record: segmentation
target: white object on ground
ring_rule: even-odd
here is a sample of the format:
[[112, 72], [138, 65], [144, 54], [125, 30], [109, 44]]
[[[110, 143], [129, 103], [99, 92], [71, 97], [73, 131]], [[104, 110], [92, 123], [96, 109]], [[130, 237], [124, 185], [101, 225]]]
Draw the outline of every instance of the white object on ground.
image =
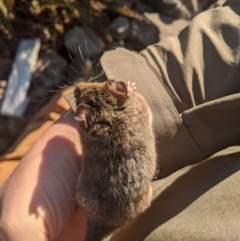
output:
[[29, 100], [28, 101], [27, 95], [27, 91], [29, 87], [32, 73], [34, 69], [37, 60], [40, 47], [41, 43], [39, 39], [33, 39], [29, 40], [22, 40], [20, 43], [13, 63], [11, 72], [8, 79], [8, 84], [5, 93], [1, 108], [1, 115], [16, 117], [21, 118], [23, 115]]

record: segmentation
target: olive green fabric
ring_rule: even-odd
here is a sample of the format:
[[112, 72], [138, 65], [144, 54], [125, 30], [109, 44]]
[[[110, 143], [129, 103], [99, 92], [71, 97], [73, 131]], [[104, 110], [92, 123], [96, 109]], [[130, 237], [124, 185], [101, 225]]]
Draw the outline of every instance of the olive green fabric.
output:
[[121, 81], [136, 81], [137, 89], [146, 99], [153, 113], [153, 127], [155, 135], [159, 162], [161, 169], [158, 182], [153, 183], [153, 203], [149, 210], [144, 214], [132, 225], [114, 235], [111, 240], [115, 241], [126, 240], [218, 240], [240, 240], [240, 190], [239, 186], [240, 176], [240, 144], [240, 2], [235, 0], [229, 0], [221, 7], [204, 12], [195, 17], [188, 27], [184, 29], [178, 37], [167, 38], [137, 54], [121, 48], [105, 53], [101, 59], [101, 63], [107, 77]]
[[129, 240], [134, 241], [158, 241], [162, 240], [171, 241], [203, 241], [207, 240], [216, 241], [236, 241], [240, 240], [240, 190], [239, 186], [240, 180], [240, 147], [231, 147], [226, 150], [217, 153], [210, 158], [195, 165], [186, 167], [163, 179], [157, 181], [152, 184], [153, 190], [153, 199], [151, 207], [131, 225], [128, 226], [125, 230], [121, 230], [112, 237], [111, 241]]

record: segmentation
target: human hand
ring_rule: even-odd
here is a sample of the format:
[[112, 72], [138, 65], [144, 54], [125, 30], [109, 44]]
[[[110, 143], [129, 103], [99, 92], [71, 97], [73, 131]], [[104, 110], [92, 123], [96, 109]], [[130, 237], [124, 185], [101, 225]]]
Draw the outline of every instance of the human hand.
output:
[[75, 200], [76, 188], [78, 178], [82, 159], [82, 149], [76, 121], [74, 120], [72, 111], [64, 117], [61, 117], [55, 124], [50, 127], [23, 158], [16, 169], [10, 177], [0, 189], [0, 205], [1, 209], [0, 222], [0, 241], [26, 241], [30, 240], [39, 241], [66, 241], [64, 240], [79, 241], [84, 240], [86, 221], [85, 217]]
[[135, 82], [131, 83], [129, 80], [127, 84], [127, 89], [130, 91], [135, 92], [137, 89]]

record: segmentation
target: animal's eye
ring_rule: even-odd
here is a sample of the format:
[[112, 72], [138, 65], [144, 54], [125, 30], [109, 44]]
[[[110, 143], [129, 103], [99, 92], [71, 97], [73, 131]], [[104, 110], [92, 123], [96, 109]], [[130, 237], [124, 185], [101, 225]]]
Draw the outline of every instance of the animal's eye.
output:
[[126, 107], [122, 106], [114, 108], [114, 111], [124, 111]]
[[74, 95], [77, 102], [80, 100], [80, 89], [79, 88], [75, 88]]
[[87, 105], [92, 106], [92, 102], [88, 100], [85, 100], [85, 102]]

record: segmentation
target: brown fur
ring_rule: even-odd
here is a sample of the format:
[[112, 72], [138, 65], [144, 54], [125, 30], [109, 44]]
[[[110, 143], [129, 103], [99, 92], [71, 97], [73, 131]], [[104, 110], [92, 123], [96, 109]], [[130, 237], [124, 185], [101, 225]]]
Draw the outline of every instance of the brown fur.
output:
[[149, 207], [151, 196], [151, 181], [154, 175], [156, 168], [156, 159], [154, 139], [151, 127], [152, 118], [149, 107], [143, 97], [135, 92], [127, 91], [123, 82], [117, 82], [110, 80], [103, 83], [78, 83], [75, 90], [75, 95], [77, 107], [76, 118], [79, 122], [81, 140], [83, 144], [84, 158], [82, 171], [80, 175], [77, 190], [77, 201], [83, 209], [88, 220], [85, 241], [100, 241], [116, 229], [121, 227], [135, 218], [147, 208]]

